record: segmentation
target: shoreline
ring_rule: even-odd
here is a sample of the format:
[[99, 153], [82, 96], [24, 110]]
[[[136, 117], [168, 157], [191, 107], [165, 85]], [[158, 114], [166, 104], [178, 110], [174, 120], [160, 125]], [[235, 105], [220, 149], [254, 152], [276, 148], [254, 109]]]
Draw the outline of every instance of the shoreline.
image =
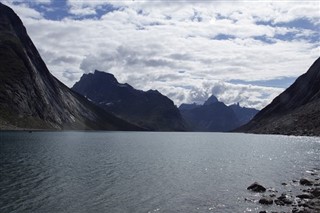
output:
[[[305, 172], [304, 176], [299, 180], [293, 180], [286, 182], [280, 184], [284, 187], [281, 189], [269, 188], [265, 188], [265, 187], [256, 182], [249, 186], [247, 189], [253, 193], [258, 193], [252, 198], [245, 198], [245, 202], [251, 202], [255, 203], [261, 207], [260, 213], [266, 213], [270, 212], [274, 213], [287, 212], [288, 208], [292, 213], [320, 213], [320, 168], [315, 168]], [[276, 207], [276, 212], [271, 208]]]

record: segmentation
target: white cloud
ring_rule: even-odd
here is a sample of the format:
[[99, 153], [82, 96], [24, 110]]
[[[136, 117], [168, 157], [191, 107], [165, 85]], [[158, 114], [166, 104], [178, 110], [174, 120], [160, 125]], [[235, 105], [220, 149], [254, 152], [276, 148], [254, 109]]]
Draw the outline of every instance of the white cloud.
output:
[[74, 15], [79, 16], [95, 15], [96, 13], [96, 9], [100, 8], [103, 5], [109, 4], [108, 3], [107, 1], [99, 0], [100, 1], [92, 0], [86, 0], [88, 1], [80, 0], [67, 0], [67, 5], [70, 7], [69, 12], [69, 13]]
[[[263, 2], [231, 2], [189, 3], [161, 1], [154, 3], [147, 1], [68, 1], [71, 13], [79, 15], [94, 14], [98, 8], [109, 3], [122, 8], [108, 13], [97, 20], [89, 19], [77, 20], [66, 18], [60, 21], [52, 21], [41, 18], [41, 14], [27, 15], [26, 8], [36, 13], [25, 5], [14, 6], [17, 13], [21, 15], [30, 35], [53, 74], [70, 87], [85, 72], [91, 72], [95, 69], [111, 72], [122, 82], [128, 82], [140, 90], [157, 89], [174, 100], [177, 105], [183, 102], [202, 102], [213, 92], [219, 99], [229, 104], [239, 102], [243, 105], [261, 108], [271, 101], [274, 96], [280, 93], [283, 89], [245, 85], [237, 85], [226, 82], [232, 80], [244, 80], [248, 81], [265, 80], [287, 77], [296, 77], [304, 73], [319, 55], [319, 43], [313, 43], [304, 38], [319, 32], [284, 26], [262, 25], [255, 22], [261, 21], [274, 23], [293, 20], [297, 18], [303, 18], [314, 22], [320, 15], [313, 9], [308, 13], [299, 13], [296, 8], [319, 8], [318, 4], [312, 3], [300, 4], [296, 2], [277, 3]], [[284, 36], [288, 33], [294, 34], [296, 39], [284, 40], [277, 39], [277, 35]], [[255, 37], [267, 39], [271, 42], [263, 42]], [[221, 35], [228, 36], [224, 39], [216, 39]], [[38, 20], [32, 19], [38, 15]]]

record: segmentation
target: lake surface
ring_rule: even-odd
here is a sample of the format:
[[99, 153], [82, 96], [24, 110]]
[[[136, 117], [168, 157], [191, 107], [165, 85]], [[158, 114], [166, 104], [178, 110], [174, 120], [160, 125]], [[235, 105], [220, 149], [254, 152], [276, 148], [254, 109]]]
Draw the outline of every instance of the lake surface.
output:
[[[256, 196], [245, 189], [256, 180], [266, 186], [282, 189], [281, 183], [301, 178], [308, 169], [319, 168], [320, 160], [320, 138], [218, 133], [188, 133], [112, 132], [0, 132], [0, 212], [140, 212], [244, 212], [256, 212], [266, 208], [254, 203], [245, 201], [245, 197]], [[274, 210], [278, 207], [274, 206], [267, 210]]]

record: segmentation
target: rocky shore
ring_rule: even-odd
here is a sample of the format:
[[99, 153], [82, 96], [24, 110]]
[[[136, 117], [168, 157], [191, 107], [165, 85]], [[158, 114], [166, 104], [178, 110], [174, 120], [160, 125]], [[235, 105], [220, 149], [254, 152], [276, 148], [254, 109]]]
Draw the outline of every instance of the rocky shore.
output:
[[246, 202], [252, 202], [256, 203], [261, 206], [261, 210], [257, 211], [260, 213], [302, 213], [320, 213], [320, 169], [307, 170], [305, 175], [299, 180], [292, 180], [288, 182], [281, 183], [282, 187], [281, 189], [277, 189], [269, 187], [266, 187], [261, 184], [256, 182], [251, 185], [246, 189], [254, 193], [253, 197], [244, 198]]

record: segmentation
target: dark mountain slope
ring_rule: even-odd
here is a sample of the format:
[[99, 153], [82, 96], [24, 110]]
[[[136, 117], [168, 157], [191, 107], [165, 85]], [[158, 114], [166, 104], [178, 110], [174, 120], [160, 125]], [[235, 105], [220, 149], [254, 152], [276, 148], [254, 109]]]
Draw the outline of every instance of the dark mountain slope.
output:
[[318, 58], [309, 69], [306, 73], [301, 76], [287, 89], [277, 97], [267, 106], [256, 115], [252, 121], [237, 130], [238, 131], [257, 133], [299, 135], [320, 135], [320, 58]]
[[26, 30], [18, 16], [8, 7], [0, 3], [0, 127], [5, 129], [18, 127], [19, 128], [54, 129], [86, 129], [121, 130], [138, 130], [139, 128], [120, 119], [100, 109], [88, 101], [80, 95], [72, 91], [51, 75], [33, 43], [27, 34]]
[[234, 104], [229, 106], [229, 108], [231, 108], [233, 110], [237, 117], [240, 125], [243, 125], [249, 122], [249, 121], [260, 111], [253, 108], [250, 108], [242, 107], [238, 104]]
[[140, 90], [137, 90], [128, 84], [120, 84], [115, 77], [111, 74], [99, 71], [96, 70], [93, 74], [85, 74], [81, 77], [80, 81], [75, 84], [72, 89], [81, 94], [102, 108], [109, 112], [111, 112], [120, 117], [145, 128], [158, 131], [181, 131], [186, 130], [186, 128], [179, 111], [171, 100], [157, 91], [151, 90], [145, 92]]
[[194, 131], [202, 131], [223, 132], [230, 131], [246, 123], [253, 118], [253, 116], [259, 111], [252, 108], [247, 108], [239, 106], [239, 104], [235, 104], [227, 107], [224, 103], [218, 101], [218, 99], [213, 95], [208, 98], [203, 105], [191, 104], [181, 104], [179, 108], [180, 112], [190, 127]]
[[203, 131], [218, 132], [222, 132], [229, 131], [239, 126], [239, 122], [233, 110], [227, 106], [223, 103], [218, 101], [216, 97], [212, 96], [211, 95], [204, 105], [191, 105], [191, 108], [190, 105], [182, 104], [179, 108], [182, 115], [184, 119], [188, 124], [193, 131]]

